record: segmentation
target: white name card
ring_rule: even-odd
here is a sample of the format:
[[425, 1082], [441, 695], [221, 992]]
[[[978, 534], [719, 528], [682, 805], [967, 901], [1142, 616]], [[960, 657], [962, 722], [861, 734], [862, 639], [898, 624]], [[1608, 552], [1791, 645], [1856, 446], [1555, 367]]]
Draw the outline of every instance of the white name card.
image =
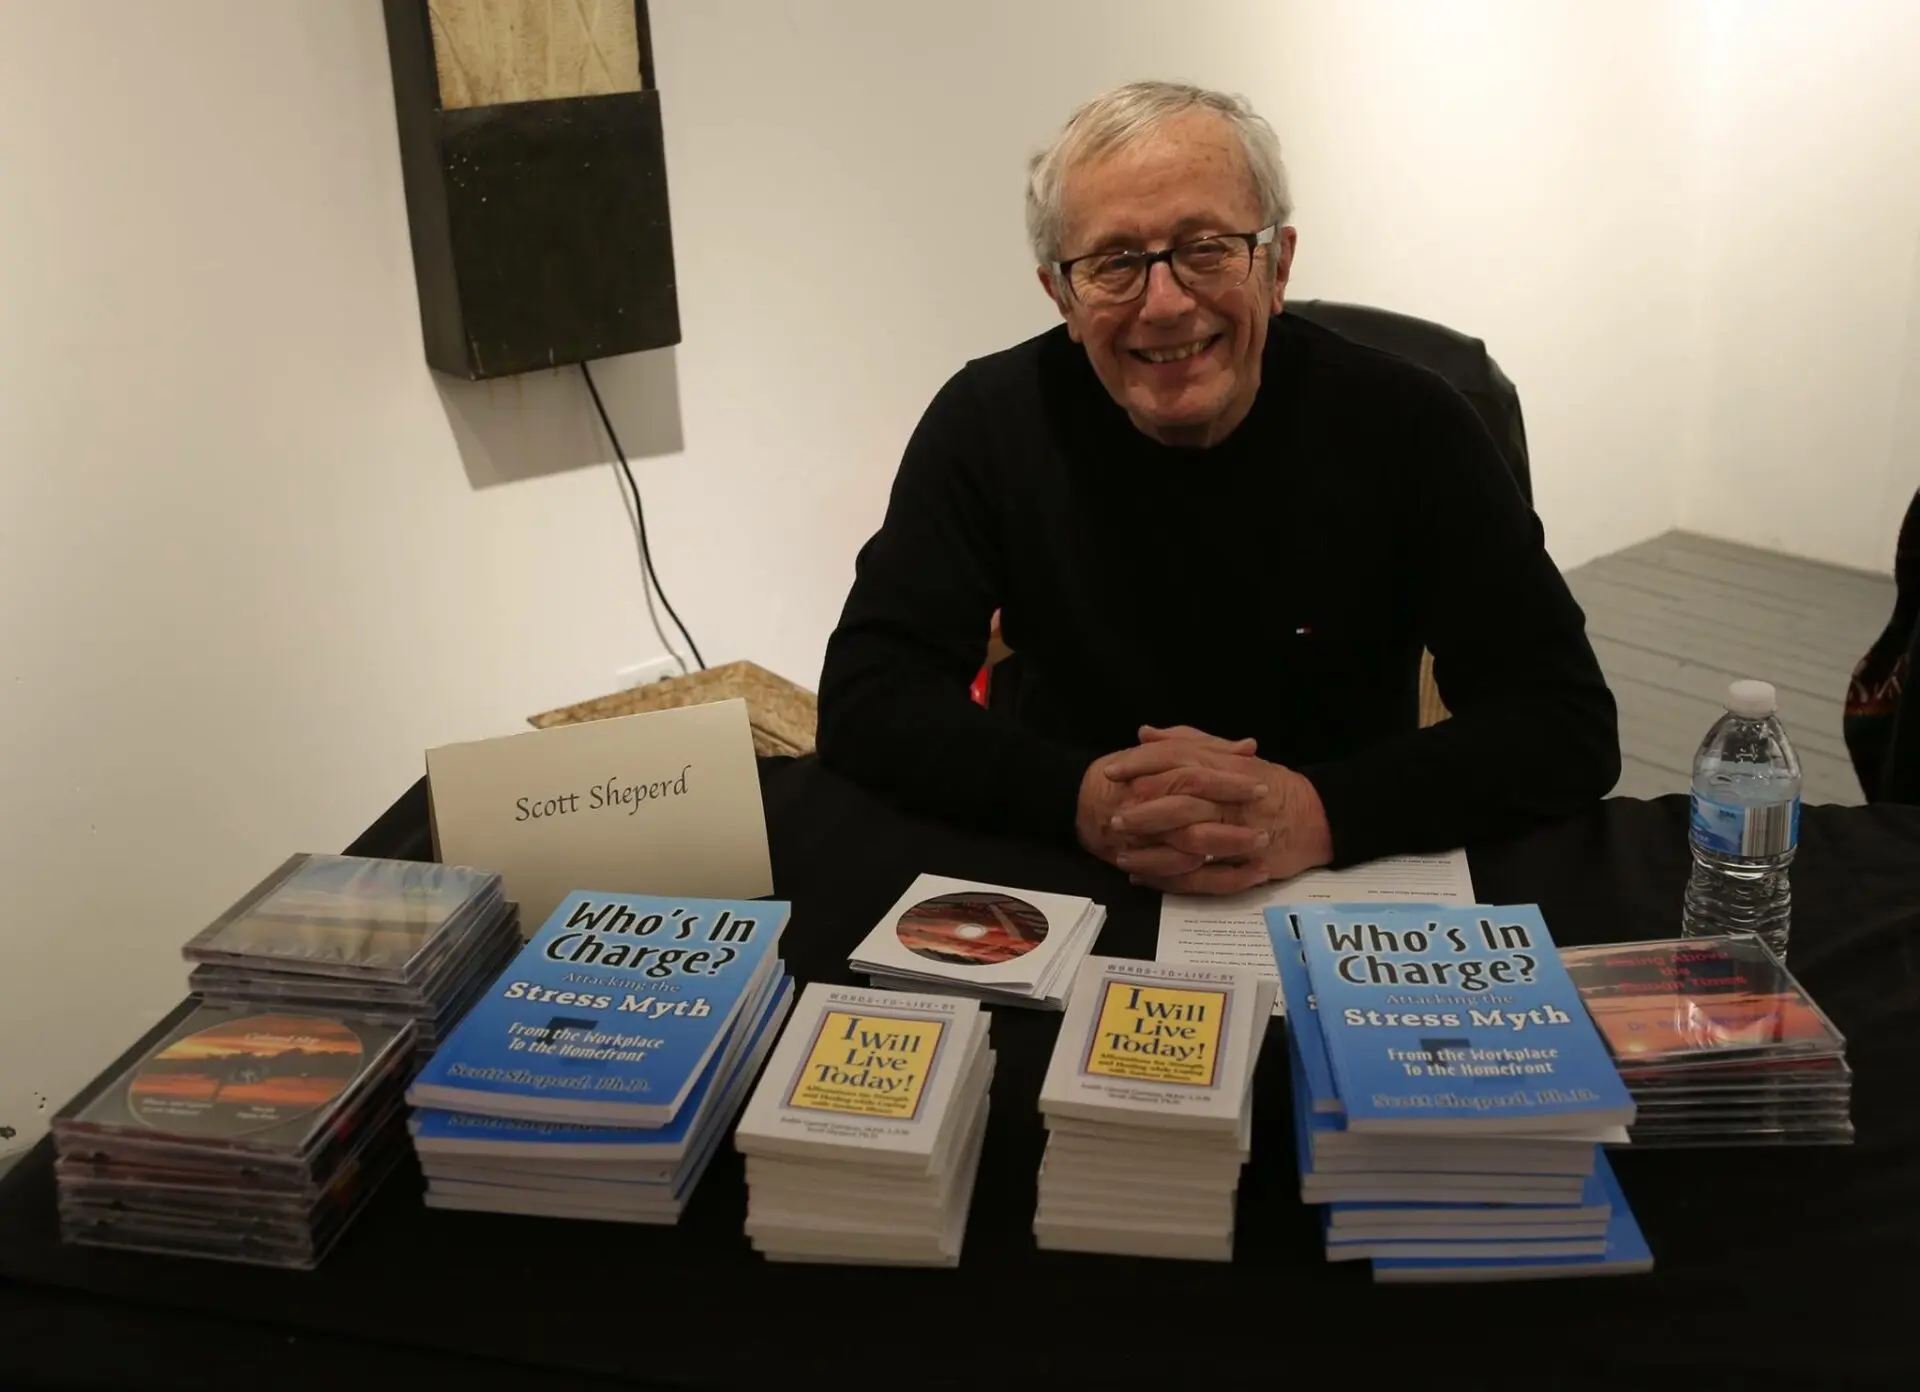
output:
[[574, 890], [741, 899], [768, 896], [773, 889], [766, 829], [746, 704], [736, 699], [557, 727], [433, 749], [426, 756], [436, 850], [441, 861], [501, 872], [507, 897], [518, 902], [523, 933], [531, 936], [561, 899]]

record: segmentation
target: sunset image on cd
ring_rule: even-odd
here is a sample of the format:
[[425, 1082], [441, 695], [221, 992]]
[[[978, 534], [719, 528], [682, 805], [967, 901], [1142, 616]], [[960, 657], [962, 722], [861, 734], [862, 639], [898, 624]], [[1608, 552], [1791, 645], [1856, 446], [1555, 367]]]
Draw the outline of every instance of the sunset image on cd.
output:
[[134, 1116], [160, 1130], [195, 1136], [240, 1135], [275, 1127], [333, 1101], [364, 1066], [364, 1049], [359, 1035], [340, 1021], [317, 1017], [263, 1014], [225, 1022], [170, 1043], [146, 1061], [128, 1084], [128, 1107]]
[[1000, 963], [1027, 953], [1045, 939], [1049, 927], [1044, 913], [1030, 903], [1008, 895], [976, 892], [941, 895], [918, 903], [903, 914], [896, 928], [897, 939], [914, 954], [951, 965], [984, 966]]

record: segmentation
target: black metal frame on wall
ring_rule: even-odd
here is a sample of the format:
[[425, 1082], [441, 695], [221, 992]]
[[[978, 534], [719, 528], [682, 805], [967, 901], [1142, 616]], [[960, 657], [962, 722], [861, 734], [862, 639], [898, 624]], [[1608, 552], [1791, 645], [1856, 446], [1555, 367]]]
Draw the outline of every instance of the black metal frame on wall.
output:
[[407, 208], [427, 361], [436, 370], [467, 379], [492, 378], [670, 345], [680, 340], [659, 94], [656, 90], [644, 0], [634, 0], [640, 90], [448, 107], [442, 100], [430, 0], [384, 0]]

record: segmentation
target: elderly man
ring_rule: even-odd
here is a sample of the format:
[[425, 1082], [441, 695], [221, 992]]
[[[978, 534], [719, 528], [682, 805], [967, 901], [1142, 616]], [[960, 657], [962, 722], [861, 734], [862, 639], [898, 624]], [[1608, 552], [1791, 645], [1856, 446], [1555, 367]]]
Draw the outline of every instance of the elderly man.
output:
[[[1084, 105], [1030, 169], [1026, 215], [1041, 284], [1065, 321], [1049, 333], [964, 367], [936, 396], [908, 445], [882, 527], [864, 549], [821, 679], [819, 747], [822, 759], [908, 808], [961, 823], [1078, 844], [1152, 887], [1188, 893], [1230, 893], [1318, 866], [1454, 845], [1516, 829], [1603, 796], [1619, 774], [1616, 712], [1573, 601], [1479, 417], [1437, 376], [1282, 313], [1296, 241], [1277, 138], [1241, 99], [1179, 85], [1141, 82]], [[972, 704], [967, 690], [995, 609], [1023, 665], [1020, 719]], [[1417, 671], [1424, 646], [1452, 718], [1417, 729]]]

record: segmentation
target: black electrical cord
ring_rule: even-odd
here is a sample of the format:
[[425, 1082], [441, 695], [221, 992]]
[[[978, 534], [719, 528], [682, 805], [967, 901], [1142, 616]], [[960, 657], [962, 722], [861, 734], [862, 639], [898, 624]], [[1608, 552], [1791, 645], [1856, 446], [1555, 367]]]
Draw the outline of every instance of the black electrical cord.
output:
[[637, 556], [642, 565], [642, 595], [651, 625], [664, 650], [682, 675], [688, 675], [690, 669], [676, 642], [669, 637], [662, 623], [655, 600], [655, 581], [651, 575], [650, 554], [644, 538], [644, 521], [635, 481], [629, 472], [616, 467], [612, 471], [616, 486], [635, 538]]
[[643, 588], [656, 634], [684, 671], [686, 665], [663, 630], [652, 603], [653, 593], [658, 592], [662, 604], [684, 638], [699, 668], [704, 671], [707, 666], [691, 633], [672, 606], [661, 585], [651, 556], [640, 493], [612, 422], [599, 393], [587, 363], [583, 361], [580, 366], [601, 421], [615, 452], [620, 473], [624, 478], [632, 506], [632, 516], [638, 540], [643, 569]]
[[667, 654], [675, 663], [681, 676], [691, 672], [687, 661], [664, 630], [655, 602], [653, 585], [649, 580], [646, 570], [647, 553], [640, 545], [641, 515], [637, 507], [635, 494], [628, 479], [616, 468], [612, 472], [623, 506], [636, 540], [636, 552], [642, 563], [642, 592], [651, 625]]

